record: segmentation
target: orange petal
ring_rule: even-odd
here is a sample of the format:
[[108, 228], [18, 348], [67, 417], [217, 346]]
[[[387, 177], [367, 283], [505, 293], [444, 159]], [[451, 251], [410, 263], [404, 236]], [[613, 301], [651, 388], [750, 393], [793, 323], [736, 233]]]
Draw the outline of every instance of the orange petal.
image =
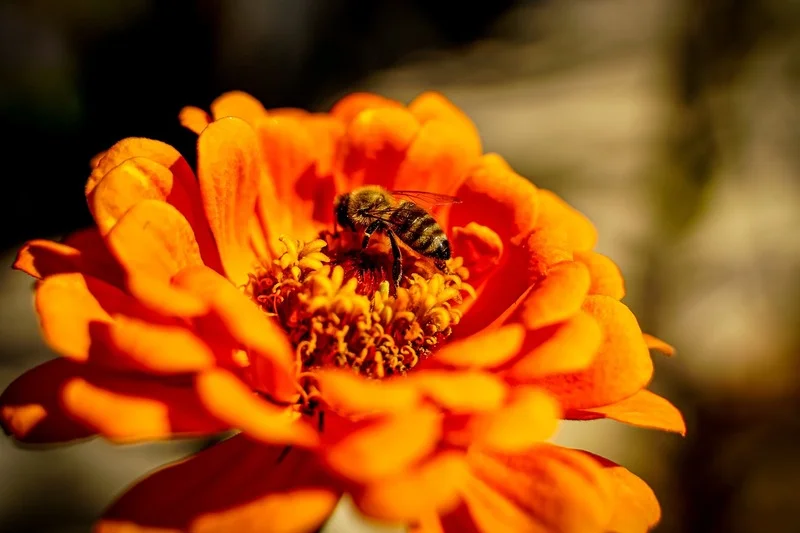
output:
[[214, 119], [218, 120], [225, 117], [236, 117], [245, 121], [252, 125], [259, 119], [267, 115], [267, 112], [259, 100], [244, 92], [240, 91], [232, 91], [223, 94], [214, 100], [210, 106], [211, 111]]
[[196, 436], [212, 434], [225, 431], [229, 427], [212, 418], [203, 410], [191, 388], [170, 385], [152, 380], [127, 377], [123, 375], [98, 374], [93, 376], [77, 377], [67, 381], [61, 390], [61, 401], [65, 409], [75, 419], [109, 439], [118, 442], [135, 442], [147, 440], [170, 438], [176, 436]]
[[612, 260], [605, 256], [594, 252], [579, 251], [574, 254], [575, 260], [585, 264], [589, 270], [591, 281], [591, 285], [589, 290], [589, 294], [602, 294], [620, 300], [624, 297], [625, 293], [624, 281], [619, 268]]
[[349, 125], [344, 139], [345, 145], [341, 167], [348, 179], [347, 189], [351, 189], [366, 184], [380, 185], [385, 188], [390, 188], [409, 147], [419, 131], [419, 123], [407, 110], [400, 108], [367, 109], [359, 113]]
[[310, 452], [294, 447], [287, 455], [283, 446], [268, 446], [249, 440], [243, 435], [237, 435], [186, 459], [157, 470], [125, 492], [106, 512], [96, 530], [100, 533], [154, 531], [207, 531], [253, 533], [263, 531], [266, 523], [271, 533], [301, 533], [316, 530], [332, 512], [340, 495], [333, 482]]
[[212, 338], [217, 331], [217, 340], [231, 348], [243, 348], [256, 357], [261, 357], [275, 364], [277, 369], [288, 375], [293, 371], [294, 352], [283, 330], [250, 300], [219, 274], [206, 267], [184, 269], [173, 280], [176, 287], [190, 291], [207, 303], [211, 310], [215, 324], [209, 324], [205, 338]]
[[365, 515], [385, 521], [405, 523], [416, 521], [419, 517], [432, 512], [449, 512], [460, 502], [460, 490], [468, 478], [469, 474], [464, 454], [460, 452], [451, 451], [439, 454], [423, 464], [399, 475], [367, 486], [353, 494], [355, 503]]
[[331, 109], [330, 114], [348, 124], [354, 120], [361, 112], [368, 109], [391, 108], [403, 108], [402, 104], [394, 100], [389, 99], [376, 94], [360, 92], [356, 92], [348, 95], [337, 102]]
[[573, 419], [585, 419], [608, 418], [637, 426], [670, 431], [685, 435], [686, 431], [685, 423], [681, 412], [667, 400], [647, 390], [643, 389], [632, 396], [610, 405], [581, 410], [568, 411], [566, 418]]
[[646, 344], [649, 349], [658, 351], [667, 356], [673, 356], [676, 351], [674, 347], [662, 340], [649, 334], [644, 333], [643, 338]]
[[[464, 491], [465, 505], [452, 516], [445, 516], [445, 531], [459, 531], [475, 529], [484, 532], [507, 531], [520, 531], [572, 533], [584, 533], [588, 531], [602, 531], [611, 518], [613, 495], [608, 477], [598, 463], [580, 452], [549, 445], [540, 445], [521, 455], [493, 455], [474, 453], [469, 456], [474, 477]], [[450, 529], [453, 520], [471, 528]]]
[[89, 429], [70, 418], [60, 403], [59, 392], [65, 382], [83, 372], [85, 366], [63, 359], [54, 359], [29, 370], [12, 382], [0, 396], [0, 414], [3, 430], [22, 442], [35, 443], [62, 442], [85, 438], [94, 434]]
[[[419, 516], [409, 525], [408, 532], [411, 533], [445, 533], [438, 513], [434, 512], [424, 512]], [[465, 530], [459, 530], [463, 533], [469, 533]]]
[[248, 124], [238, 118], [227, 118], [216, 121], [207, 127], [198, 138], [198, 176], [204, 209], [217, 244], [225, 271], [229, 278], [239, 286], [246, 281], [254, 259], [249, 244], [249, 222], [254, 213], [262, 171], [258, 156], [258, 144], [255, 133]]
[[661, 517], [661, 510], [657, 499], [651, 488], [641, 479], [626, 469], [604, 458], [584, 451], [589, 456], [596, 460], [603, 468], [612, 490], [612, 497], [614, 502], [612, 519], [606, 526], [605, 530], [621, 533], [645, 533], [657, 525]]
[[116, 166], [133, 157], [143, 157], [159, 163], [171, 171], [176, 180], [180, 181], [187, 185], [193, 178], [193, 172], [185, 160], [175, 148], [162, 142], [144, 138], [126, 138], [112, 146], [97, 163], [87, 181], [85, 192], [88, 196], [100, 180]]
[[179, 121], [181, 125], [199, 135], [212, 120], [208, 113], [198, 107], [188, 106], [182, 109], [179, 113]]
[[164, 202], [156, 200], [143, 200], [130, 208], [108, 234], [107, 241], [111, 250], [130, 277], [144, 276], [162, 280], [168, 280], [186, 266], [203, 264], [198, 245], [191, 226], [176, 208]]
[[426, 456], [433, 452], [441, 434], [440, 417], [436, 411], [430, 408], [421, 407], [413, 411], [393, 416], [386, 416], [375, 419], [351, 422], [335, 417], [326, 418], [323, 452], [326, 463], [336, 472], [356, 482], [366, 482], [397, 475]]
[[413, 372], [403, 379], [408, 384], [418, 389], [423, 395], [442, 408], [454, 413], [492, 410], [502, 405], [507, 395], [507, 387], [500, 379], [491, 374], [478, 371], [460, 371], [427, 370], [418, 372]]
[[440, 93], [429, 91], [421, 94], [408, 104], [408, 108], [418, 119], [422, 125], [432, 120], [440, 120], [451, 124], [462, 130], [462, 138], [469, 152], [478, 154], [482, 153], [481, 140], [476, 126], [468, 116]]
[[451, 240], [454, 256], [463, 258], [465, 267], [469, 270], [469, 283], [475, 287], [483, 281], [487, 275], [491, 274], [499, 264], [503, 256], [504, 246], [499, 236], [490, 228], [471, 222], [465, 227], [456, 227], [452, 229]]
[[595, 319], [587, 313], [581, 311], [564, 322], [529, 332], [524, 345], [520, 350], [523, 355], [502, 374], [513, 382], [526, 382], [551, 375], [582, 370], [589, 366], [601, 345], [603, 333]]
[[398, 190], [421, 190], [450, 195], [454, 195], [465, 178], [467, 173], [477, 162], [482, 152], [474, 143], [474, 132], [460, 128], [456, 125], [439, 120], [431, 120], [422, 125], [408, 149], [405, 157], [398, 169], [396, 179], [390, 188]]
[[394, 412], [410, 410], [419, 404], [421, 398], [418, 390], [401, 379], [369, 380], [344, 370], [328, 370], [315, 373], [315, 379], [321, 391], [326, 404], [340, 414], [352, 413], [357, 414]]
[[612, 404], [631, 396], [646, 386], [653, 374], [653, 364], [635, 317], [625, 305], [608, 296], [596, 295], [586, 297], [583, 309], [594, 317], [604, 331], [604, 340], [594, 359], [588, 368], [578, 372], [545, 378], [540, 382], [559, 398], [565, 410], [572, 409], [583, 409]]
[[508, 242], [514, 237], [526, 234], [534, 227], [537, 215], [538, 196], [536, 187], [528, 181], [512, 171], [501, 157], [495, 154], [485, 154], [468, 173], [467, 178], [455, 194], [463, 202], [452, 206], [449, 220], [450, 226], [465, 226], [471, 222], [487, 226], [496, 232], [503, 242]]
[[589, 270], [581, 263], [575, 262], [564, 262], [553, 266], [542, 280], [538, 282], [526, 296], [512, 320], [521, 322], [529, 329], [537, 329], [566, 320], [578, 313], [590, 286]]
[[561, 232], [566, 238], [572, 250], [583, 251], [591, 250], [596, 244], [598, 235], [595, 227], [583, 214], [573, 208], [554, 193], [540, 188], [539, 193], [539, 209], [536, 227], [546, 230], [556, 230]]
[[466, 446], [473, 445], [483, 449], [506, 453], [520, 453], [552, 436], [558, 424], [561, 412], [558, 403], [549, 395], [541, 390], [530, 388], [522, 388], [517, 390], [508, 403], [496, 411], [471, 417], [465, 427], [453, 434], [448, 434], [448, 442]]
[[519, 324], [510, 324], [493, 330], [483, 331], [457, 341], [450, 342], [437, 352], [433, 358], [428, 360], [433, 364], [440, 364], [463, 368], [488, 368], [498, 366], [517, 356], [525, 338], [525, 328]]
[[253, 438], [267, 443], [294, 444], [304, 446], [313, 446], [317, 441], [317, 434], [310, 426], [301, 420], [294, 420], [291, 411], [276, 406], [260, 399], [240, 380], [233, 374], [225, 370], [216, 369], [201, 373], [197, 376], [195, 385], [202, 404], [214, 417], [230, 426], [241, 430]]

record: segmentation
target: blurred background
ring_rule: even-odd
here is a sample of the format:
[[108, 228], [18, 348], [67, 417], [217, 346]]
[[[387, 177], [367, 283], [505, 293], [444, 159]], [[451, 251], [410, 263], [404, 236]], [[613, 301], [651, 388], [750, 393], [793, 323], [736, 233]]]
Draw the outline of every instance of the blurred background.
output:
[[[600, 229], [599, 250], [615, 259], [627, 277], [627, 302], [644, 328], [676, 345], [679, 354], [670, 359], [657, 356], [653, 390], [671, 399], [685, 414], [690, 432], [686, 438], [599, 421], [565, 424], [556, 436], [559, 443], [589, 449], [623, 464], [649, 482], [659, 496], [664, 513], [658, 532], [799, 532], [800, 521], [800, 257], [800, 2], [793, 0], [480, 0], [469, 4], [453, 0], [209, 0], [158, 2], [151, 0], [7, 0], [0, 5], [0, 124], [5, 134], [0, 148], [6, 192], [1, 195], [0, 334], [0, 386], [51, 355], [39, 339], [28, 276], [9, 270], [16, 248], [27, 239], [58, 236], [91, 223], [82, 194], [90, 158], [125, 136], [145, 136], [167, 141], [192, 160], [194, 135], [178, 126], [177, 113], [187, 103], [204, 107], [225, 90], [240, 89], [254, 94], [268, 107], [295, 106], [322, 111], [347, 91], [370, 90], [405, 101], [428, 89], [438, 89], [466, 111], [478, 125], [487, 151], [496, 151], [539, 186], [556, 191], [589, 216]], [[195, 450], [201, 444], [188, 442], [117, 448], [98, 441], [45, 451], [20, 447], [0, 438], [0, 532], [85, 532], [96, 515], [123, 487], [152, 468]], [[343, 511], [329, 524], [327, 532], [377, 531]]]

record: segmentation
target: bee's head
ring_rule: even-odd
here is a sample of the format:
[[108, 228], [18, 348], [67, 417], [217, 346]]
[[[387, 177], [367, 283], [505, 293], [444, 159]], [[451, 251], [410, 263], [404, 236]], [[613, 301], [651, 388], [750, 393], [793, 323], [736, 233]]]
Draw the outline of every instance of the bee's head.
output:
[[351, 198], [349, 193], [345, 193], [336, 197], [334, 204], [334, 213], [337, 223], [345, 229], [356, 230], [350, 216], [349, 211]]

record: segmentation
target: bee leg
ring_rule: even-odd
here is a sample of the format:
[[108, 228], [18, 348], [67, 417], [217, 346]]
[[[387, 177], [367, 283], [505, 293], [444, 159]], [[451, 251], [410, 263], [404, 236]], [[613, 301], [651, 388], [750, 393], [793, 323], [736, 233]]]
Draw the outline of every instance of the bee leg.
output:
[[373, 233], [379, 229], [384, 223], [380, 220], [375, 220], [366, 228], [364, 234], [362, 242], [362, 248], [366, 248]]
[[434, 261], [434, 265], [441, 271], [445, 274], [450, 274], [449, 270], [445, 261], [441, 259], [435, 259]]
[[389, 238], [393, 256], [392, 277], [396, 287], [399, 287], [402, 274], [402, 254], [397, 242], [395, 234], [390, 230], [386, 231], [388, 238]]

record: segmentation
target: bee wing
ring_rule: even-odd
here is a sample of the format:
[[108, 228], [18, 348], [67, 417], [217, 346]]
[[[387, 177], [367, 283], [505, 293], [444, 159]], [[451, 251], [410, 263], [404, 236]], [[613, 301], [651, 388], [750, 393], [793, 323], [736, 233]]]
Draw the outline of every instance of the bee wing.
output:
[[391, 195], [397, 198], [407, 198], [420, 205], [430, 207], [443, 205], [447, 205], [455, 203], [461, 203], [460, 199], [454, 196], [435, 193], [425, 191], [407, 190], [392, 190], [394, 191], [389, 191]]

